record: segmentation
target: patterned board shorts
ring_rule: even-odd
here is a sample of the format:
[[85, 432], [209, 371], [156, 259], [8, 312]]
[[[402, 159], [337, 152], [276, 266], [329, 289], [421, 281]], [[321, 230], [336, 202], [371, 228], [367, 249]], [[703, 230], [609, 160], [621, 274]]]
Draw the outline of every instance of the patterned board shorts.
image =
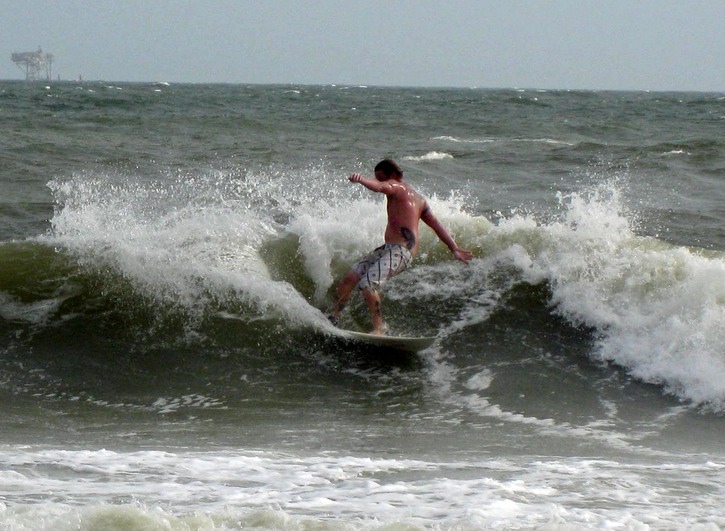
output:
[[411, 265], [413, 257], [409, 250], [404, 246], [400, 244], [386, 244], [377, 248], [365, 257], [353, 265], [353, 270], [362, 278], [357, 286], [361, 290], [367, 290], [376, 291], [387, 280], [405, 270]]

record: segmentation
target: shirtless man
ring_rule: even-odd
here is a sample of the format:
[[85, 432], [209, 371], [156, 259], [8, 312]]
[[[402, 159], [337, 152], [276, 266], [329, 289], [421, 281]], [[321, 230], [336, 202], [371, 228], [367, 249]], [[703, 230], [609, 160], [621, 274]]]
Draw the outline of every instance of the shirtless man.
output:
[[472, 253], [459, 247], [428, 206], [426, 199], [414, 190], [407, 182], [403, 181], [403, 172], [394, 161], [387, 159], [377, 164], [374, 171], [375, 179], [368, 179], [354, 172], [349, 178], [349, 182], [358, 183], [372, 191], [385, 194], [387, 198], [387, 226], [385, 232], [385, 244], [357, 262], [337, 286], [337, 297], [329, 318], [334, 324], [350, 299], [353, 289], [357, 286], [361, 291], [369, 309], [373, 324], [372, 334], [383, 334], [383, 321], [380, 307], [381, 299], [377, 289], [388, 279], [408, 268], [419, 249], [419, 220], [423, 220], [448, 247], [456, 258], [466, 263], [472, 259]]

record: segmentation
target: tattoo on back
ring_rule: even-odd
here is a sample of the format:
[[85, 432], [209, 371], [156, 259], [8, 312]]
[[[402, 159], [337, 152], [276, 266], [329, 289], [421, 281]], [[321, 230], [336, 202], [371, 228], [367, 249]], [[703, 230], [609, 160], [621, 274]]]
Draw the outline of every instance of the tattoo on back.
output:
[[406, 241], [406, 246], [410, 251], [414, 248], [416, 241], [414, 233], [406, 227], [401, 227], [400, 231], [403, 237]]

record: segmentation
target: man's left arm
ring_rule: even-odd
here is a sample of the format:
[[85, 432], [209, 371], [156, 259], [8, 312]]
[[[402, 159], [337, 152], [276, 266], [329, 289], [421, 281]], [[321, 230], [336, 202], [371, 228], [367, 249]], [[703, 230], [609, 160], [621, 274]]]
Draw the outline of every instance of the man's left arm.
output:
[[473, 254], [469, 251], [461, 248], [457, 245], [453, 238], [435, 215], [430, 208], [426, 208], [421, 218], [435, 233], [443, 243], [445, 243], [453, 254], [455, 258], [467, 264], [473, 257]]

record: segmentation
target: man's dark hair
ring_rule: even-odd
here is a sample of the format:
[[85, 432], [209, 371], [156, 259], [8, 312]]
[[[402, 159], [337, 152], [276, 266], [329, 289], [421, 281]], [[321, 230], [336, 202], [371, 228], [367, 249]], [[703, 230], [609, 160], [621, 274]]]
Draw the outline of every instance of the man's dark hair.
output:
[[395, 174], [401, 177], [403, 176], [403, 171], [398, 164], [394, 161], [390, 159], [384, 159], [375, 166], [374, 171], [381, 171], [386, 177], [390, 177]]

